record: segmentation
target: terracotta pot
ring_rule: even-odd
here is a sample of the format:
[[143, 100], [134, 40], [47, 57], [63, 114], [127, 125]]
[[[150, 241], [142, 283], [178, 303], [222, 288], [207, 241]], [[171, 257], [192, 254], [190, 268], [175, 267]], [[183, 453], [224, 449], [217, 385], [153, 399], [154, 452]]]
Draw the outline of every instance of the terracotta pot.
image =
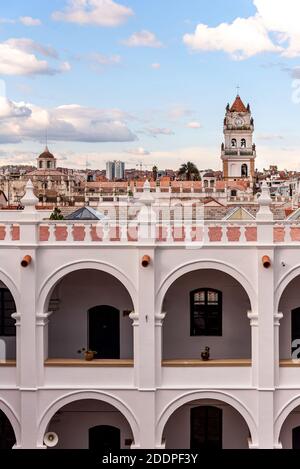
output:
[[95, 355], [93, 351], [86, 351], [84, 355], [85, 356], [85, 360], [88, 361], [92, 361], [94, 359], [94, 355]]

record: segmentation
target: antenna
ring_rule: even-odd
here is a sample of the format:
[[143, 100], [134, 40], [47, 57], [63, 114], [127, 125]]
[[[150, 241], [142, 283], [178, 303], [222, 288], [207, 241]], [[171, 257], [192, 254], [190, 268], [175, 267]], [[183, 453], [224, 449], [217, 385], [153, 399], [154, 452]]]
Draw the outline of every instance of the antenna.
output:
[[48, 129], [46, 126], [45, 133], [45, 138], [46, 148], [48, 148]]

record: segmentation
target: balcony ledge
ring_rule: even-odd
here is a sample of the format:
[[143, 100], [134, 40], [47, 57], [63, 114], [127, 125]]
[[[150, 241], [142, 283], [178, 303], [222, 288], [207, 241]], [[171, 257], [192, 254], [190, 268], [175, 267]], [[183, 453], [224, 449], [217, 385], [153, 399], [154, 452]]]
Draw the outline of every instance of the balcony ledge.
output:
[[228, 359], [214, 360], [204, 361], [200, 359], [188, 360], [182, 360], [178, 359], [176, 360], [163, 360], [162, 365], [164, 367], [251, 367], [252, 365], [251, 359]]
[[115, 359], [117, 360], [98, 360], [96, 359], [91, 361], [87, 361], [78, 359], [49, 359], [45, 361], [45, 367], [105, 367], [105, 368], [109, 367], [116, 368], [131, 368], [135, 365], [133, 360]]

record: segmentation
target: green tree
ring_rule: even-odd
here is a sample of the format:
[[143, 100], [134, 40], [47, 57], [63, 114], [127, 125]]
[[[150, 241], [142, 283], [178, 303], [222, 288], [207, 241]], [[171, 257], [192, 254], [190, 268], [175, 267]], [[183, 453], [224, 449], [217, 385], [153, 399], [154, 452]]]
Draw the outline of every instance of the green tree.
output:
[[188, 181], [195, 180], [199, 179], [199, 171], [197, 167], [194, 163], [190, 162], [186, 162], [188, 163], [183, 163], [178, 172], [179, 177]]
[[61, 215], [61, 210], [57, 207], [55, 207], [53, 212], [50, 217], [50, 220], [63, 220], [64, 218], [62, 214]]

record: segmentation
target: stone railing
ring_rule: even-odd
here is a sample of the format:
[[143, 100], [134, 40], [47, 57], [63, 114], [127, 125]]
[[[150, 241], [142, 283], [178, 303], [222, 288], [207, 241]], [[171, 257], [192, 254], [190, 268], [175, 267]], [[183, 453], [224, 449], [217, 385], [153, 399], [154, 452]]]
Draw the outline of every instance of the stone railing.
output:
[[187, 220], [183, 221], [175, 220], [152, 223], [133, 221], [119, 221], [106, 223], [85, 221], [80, 222], [64, 221], [35, 221], [31, 223], [22, 221], [18, 223], [6, 222], [0, 222], [0, 247], [6, 245], [22, 245], [27, 244], [46, 246], [51, 244], [66, 245], [129, 244], [155, 244], [159, 245], [170, 244], [189, 244], [196, 247], [206, 245], [220, 245], [229, 246], [236, 245], [285, 244], [300, 245], [300, 223], [287, 221], [278, 222], [246, 221], [201, 221]]

